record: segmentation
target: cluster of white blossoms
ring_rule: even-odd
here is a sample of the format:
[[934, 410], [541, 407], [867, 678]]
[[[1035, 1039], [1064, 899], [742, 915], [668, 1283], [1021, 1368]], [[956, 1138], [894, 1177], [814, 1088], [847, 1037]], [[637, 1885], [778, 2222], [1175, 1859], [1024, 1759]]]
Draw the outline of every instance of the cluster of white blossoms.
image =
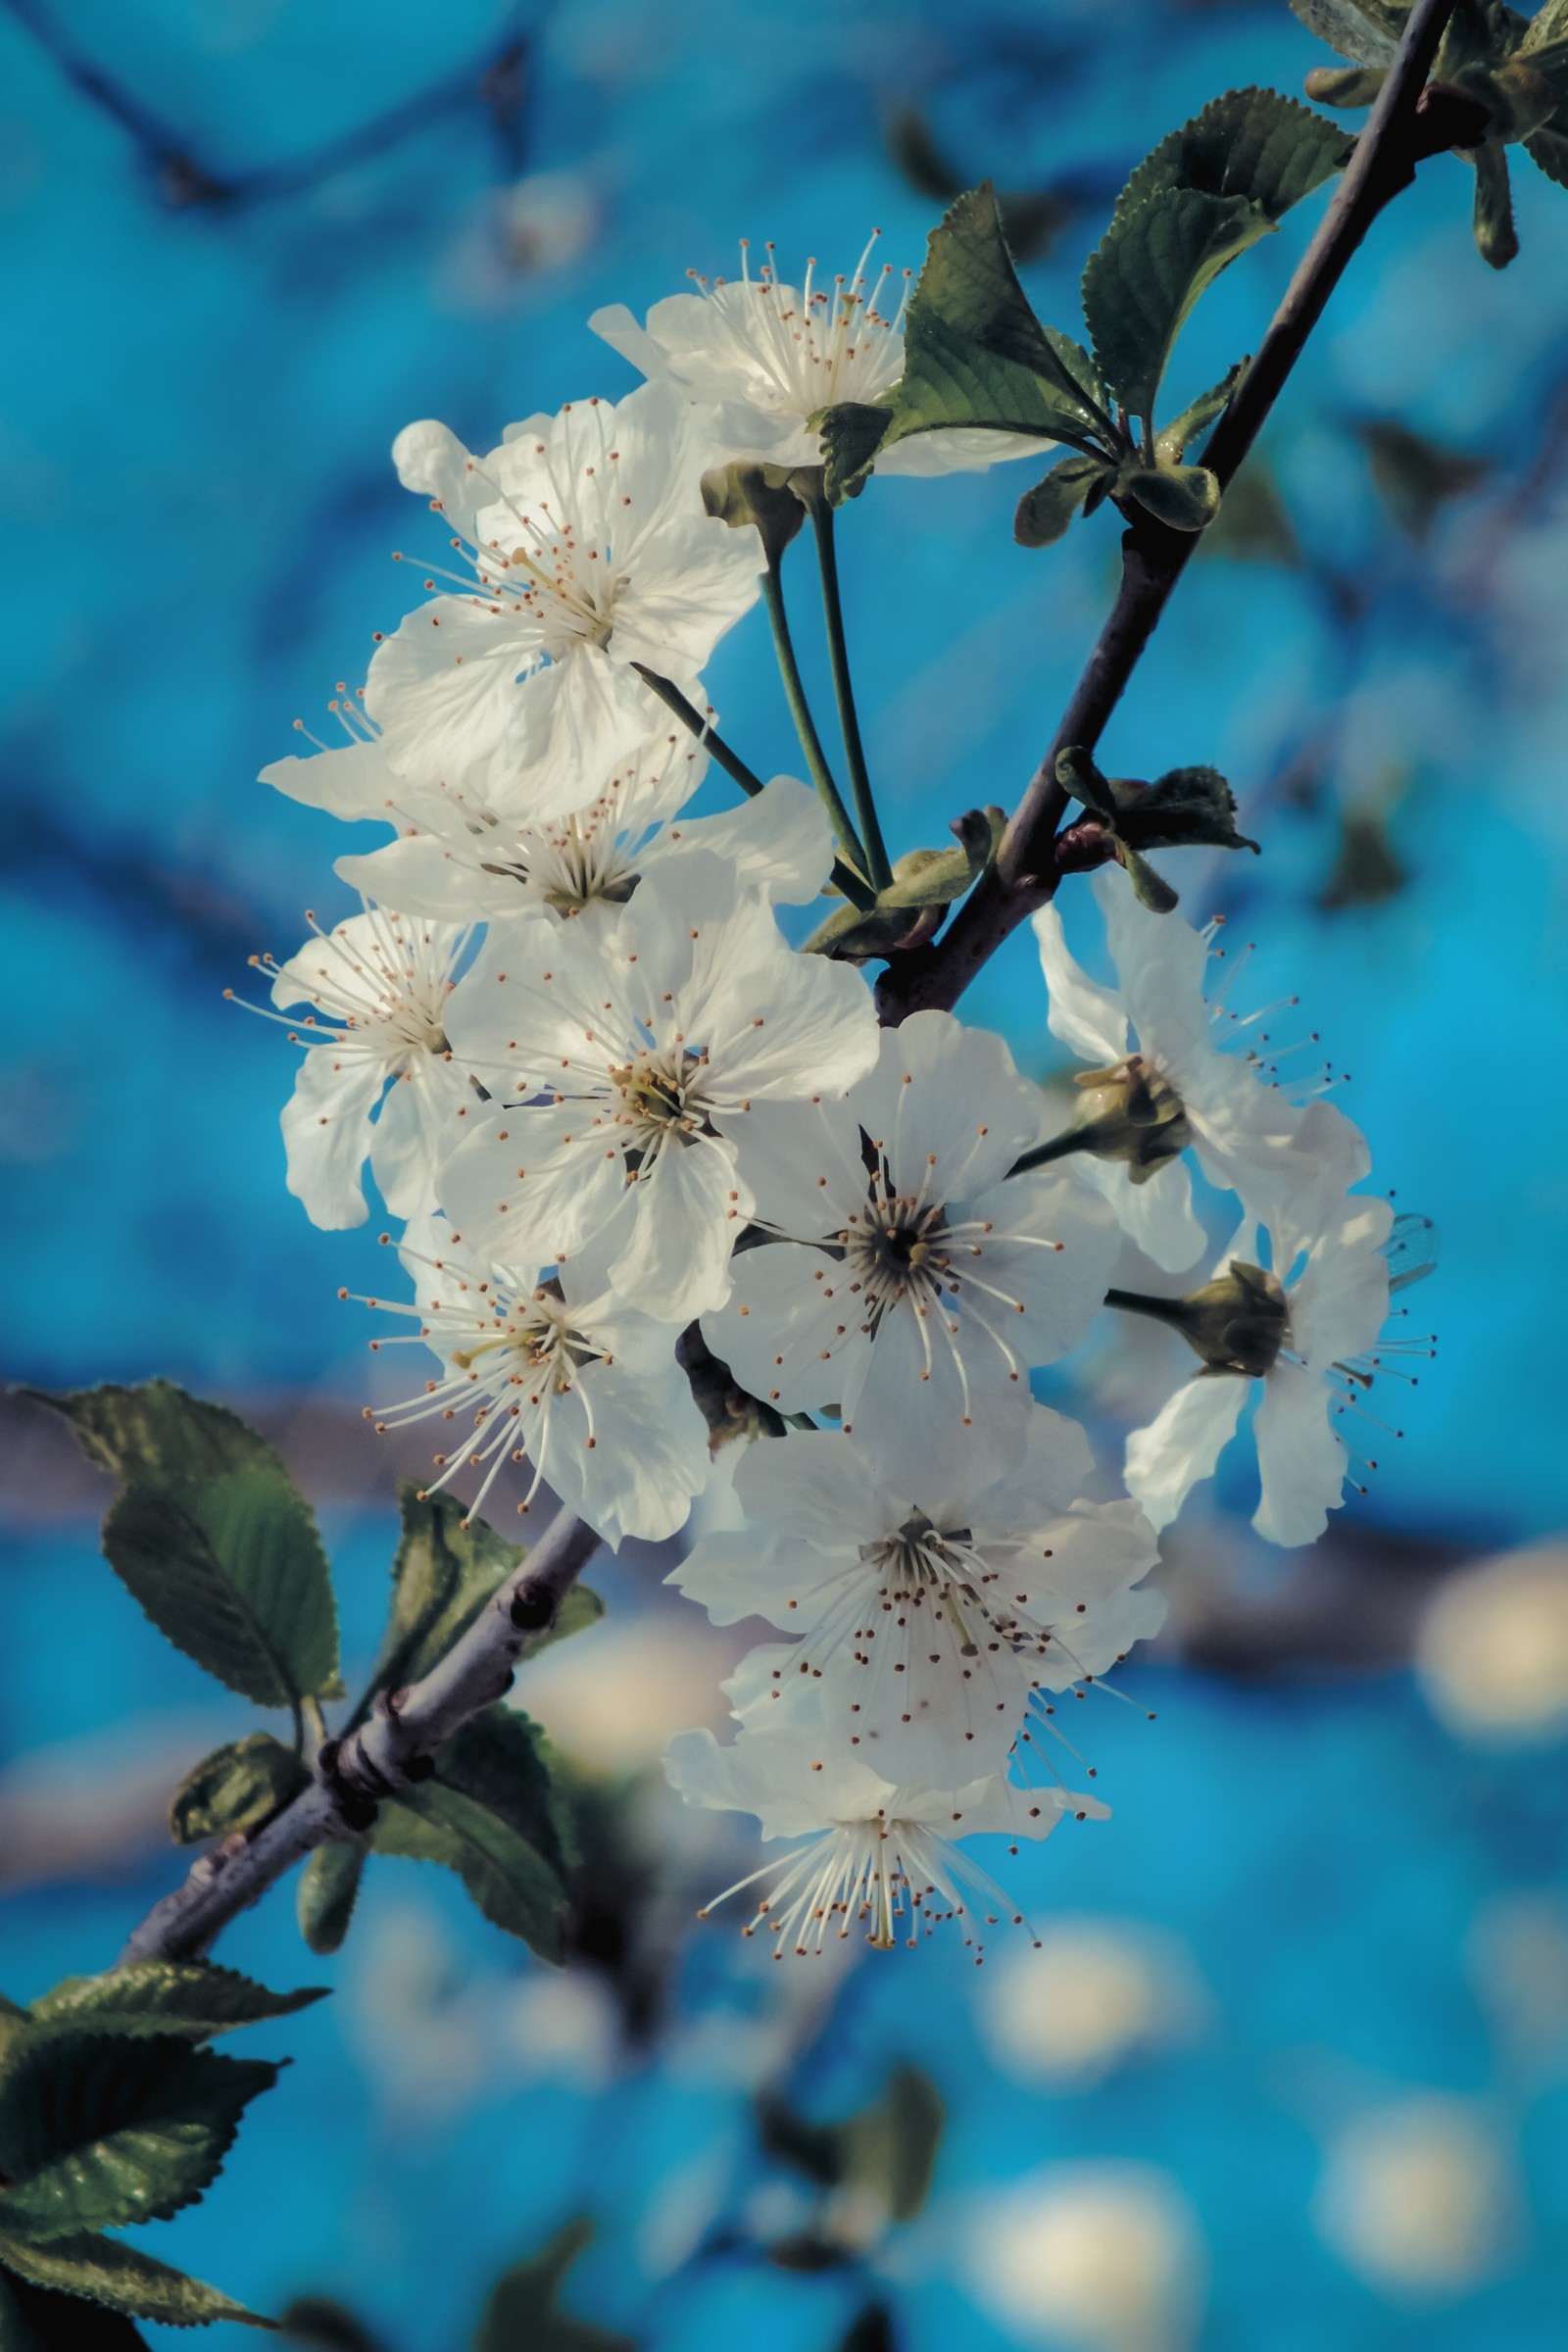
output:
[[[677, 1738], [667, 1770], [690, 1804], [752, 1814], [788, 1851], [764, 1870], [760, 1916], [781, 1951], [815, 1951], [861, 1926], [883, 1946], [959, 1914], [970, 1941], [1007, 1901], [963, 1846], [971, 1833], [1042, 1839], [1065, 1817], [1102, 1817], [1053, 1719], [1160, 1626], [1155, 1541], [1255, 1397], [1261, 1532], [1289, 1544], [1315, 1537], [1348, 1476], [1342, 1418], [1386, 1372], [1392, 1211], [1353, 1188], [1368, 1172], [1363, 1139], [1317, 1092], [1292, 1088], [1208, 984], [1214, 936], [1140, 906], [1118, 868], [1094, 878], [1114, 990], [1072, 960], [1054, 905], [1036, 918], [1051, 1029], [1083, 1061], [1081, 1116], [1063, 1130], [999, 1037], [933, 1010], [882, 1029], [860, 965], [791, 946], [777, 913], [877, 873], [845, 874], [844, 807], [784, 775], [715, 814], [686, 814], [710, 763], [702, 672], [718, 639], [753, 607], [773, 560], [754, 526], [709, 511], [701, 477], [718, 465], [811, 466], [826, 403], [874, 399], [901, 371], [900, 316], [881, 277], [785, 285], [772, 268], [593, 323], [649, 380], [617, 405], [592, 398], [514, 425], [482, 457], [428, 421], [398, 437], [397, 470], [433, 514], [424, 598], [376, 648], [363, 690], [337, 690], [343, 741], [264, 771], [282, 792], [390, 836], [337, 861], [364, 906], [264, 971], [302, 1058], [283, 1123], [290, 1188], [322, 1228], [364, 1220], [366, 1163], [401, 1232], [408, 1339], [435, 1362], [380, 1425], [439, 1424], [433, 1487], [456, 1480], [474, 1512], [549, 1490], [611, 1543], [676, 1536], [730, 1440], [737, 1526], [714, 1511], [671, 1580], [722, 1626], [760, 1617], [775, 1630], [727, 1684], [737, 1730]], [[1164, 1319], [1191, 1345], [1197, 1373], [1129, 1443], [1119, 1496], [1077, 1424], [1033, 1399], [1030, 1376], [1081, 1346], [1106, 1304]], [[1119, 1289], [1125, 1264], [1195, 1270], [1209, 1248], [1194, 1207], [1188, 1161], [1234, 1201], [1235, 1238], [1187, 1296]], [[975, 432], [915, 440], [920, 469], [987, 464], [1021, 445]]]

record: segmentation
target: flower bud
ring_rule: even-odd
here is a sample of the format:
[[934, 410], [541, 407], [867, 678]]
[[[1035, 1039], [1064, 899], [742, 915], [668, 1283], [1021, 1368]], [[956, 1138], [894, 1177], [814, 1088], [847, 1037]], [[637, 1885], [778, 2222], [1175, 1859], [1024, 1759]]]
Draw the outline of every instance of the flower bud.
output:
[[1132, 1183], [1146, 1183], [1163, 1163], [1180, 1155], [1193, 1138], [1181, 1098], [1163, 1075], [1139, 1053], [1114, 1067], [1078, 1073], [1075, 1083], [1086, 1093], [1075, 1131], [1078, 1147], [1104, 1160], [1126, 1162]]

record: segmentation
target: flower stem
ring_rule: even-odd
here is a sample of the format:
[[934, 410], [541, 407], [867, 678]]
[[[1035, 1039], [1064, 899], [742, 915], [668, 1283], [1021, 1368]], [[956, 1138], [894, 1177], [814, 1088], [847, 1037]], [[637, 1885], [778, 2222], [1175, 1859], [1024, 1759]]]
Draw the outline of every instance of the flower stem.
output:
[[[717, 763], [749, 798], [758, 798], [765, 788], [760, 778], [747, 765], [674, 683], [640, 662], [630, 664], [649, 687], [710, 752]], [[835, 888], [853, 905], [863, 910], [874, 905], [874, 894], [859, 871], [836, 857], [831, 874]]]
[[1112, 1288], [1105, 1293], [1103, 1303], [1107, 1306], [1144, 1315], [1185, 1331], [1189, 1317], [1187, 1301], [1183, 1298], [1168, 1298]]
[[1006, 1172], [1009, 1177], [1046, 1165], [1088, 1147], [1092, 1139], [1088, 1127], [1078, 1126], [1068, 1128], [1058, 1135], [1021, 1154]]
[[845, 748], [858, 824], [869, 863], [870, 879], [878, 890], [888, 887], [893, 876], [866, 763], [854, 695], [842, 609], [834, 531], [834, 511], [820, 491], [808, 502], [817, 553], [832, 679], [841, 733]]
[[768, 564], [762, 575], [764, 597], [785, 694], [811, 778], [826, 807], [848, 859], [861, 872], [866, 871], [867, 858], [831, 772], [806, 697], [784, 607], [780, 565], [775, 562]]

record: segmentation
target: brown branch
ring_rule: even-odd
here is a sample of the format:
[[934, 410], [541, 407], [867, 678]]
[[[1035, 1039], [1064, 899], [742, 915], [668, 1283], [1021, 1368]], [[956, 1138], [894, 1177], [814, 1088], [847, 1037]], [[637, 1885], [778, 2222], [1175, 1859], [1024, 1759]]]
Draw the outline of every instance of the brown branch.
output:
[[[1123, 572], [1115, 602], [1051, 743], [1009, 823], [998, 856], [940, 941], [891, 961], [876, 990], [881, 1018], [890, 1026], [922, 1007], [952, 1008], [974, 976], [1016, 926], [1053, 897], [1059, 879], [1054, 845], [1068, 801], [1054, 774], [1058, 752], [1070, 745], [1096, 746], [1199, 541], [1142, 514], [1123, 534]], [[1426, 80], [1455, 0], [1417, 0], [1391, 70], [1340, 183], [1254, 357], [1209, 438], [1201, 460], [1228, 486], [1250, 449], [1348, 263], [1383, 207], [1413, 181], [1417, 162], [1448, 147], [1476, 144], [1487, 127], [1486, 109], [1462, 93]]]
[[509, 1690], [517, 1658], [550, 1627], [568, 1589], [599, 1545], [600, 1537], [585, 1523], [563, 1510], [452, 1650], [417, 1684], [379, 1696], [368, 1720], [339, 1741], [327, 1741], [316, 1761], [316, 1779], [310, 1787], [255, 1831], [225, 1838], [195, 1861], [182, 1885], [156, 1905], [128, 1938], [118, 1965], [148, 1959], [184, 1960], [204, 1953], [220, 1931], [312, 1850], [328, 1840], [361, 1835], [372, 1825], [379, 1800], [428, 1776], [439, 1748], [454, 1732]]

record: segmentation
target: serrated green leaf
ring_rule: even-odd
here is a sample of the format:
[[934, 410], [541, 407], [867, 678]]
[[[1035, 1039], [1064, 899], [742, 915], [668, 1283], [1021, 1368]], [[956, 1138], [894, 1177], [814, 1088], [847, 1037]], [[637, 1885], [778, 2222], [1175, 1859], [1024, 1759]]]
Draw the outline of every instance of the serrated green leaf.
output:
[[393, 1589], [391, 1609], [370, 1683], [371, 1692], [418, 1681], [454, 1645], [507, 1578], [524, 1561], [525, 1547], [506, 1542], [481, 1520], [465, 1523], [465, 1504], [445, 1493], [422, 1494], [416, 1481], [404, 1481], [399, 1488], [401, 1537], [391, 1569]]
[[1131, 416], [1149, 418], [1176, 337], [1200, 295], [1226, 266], [1275, 227], [1266, 214], [1244, 198], [1212, 196], [1193, 188], [1162, 189], [1117, 218], [1091, 258], [1084, 274], [1083, 297], [1097, 363], [1104, 379]]
[[327, 1561], [309, 1506], [287, 1479], [270, 1468], [252, 1466], [195, 1480], [134, 1476], [111, 1507], [102, 1531], [105, 1553], [122, 1580], [166, 1638], [228, 1687], [261, 1705], [286, 1707], [306, 1696], [338, 1696], [336, 1615]]
[[170, 1803], [171, 1831], [176, 1841], [186, 1844], [253, 1826], [311, 1784], [311, 1772], [294, 1750], [269, 1733], [257, 1733], [211, 1752], [187, 1776]]
[[1158, 433], [1155, 444], [1156, 458], [1165, 466], [1179, 463], [1188, 448], [1224, 411], [1238, 382], [1250, 363], [1245, 359], [1233, 365], [1220, 381], [1199, 396], [1169, 424]]
[[1519, 42], [1519, 55], [1531, 55], [1548, 44], [1568, 40], [1568, 0], [1545, 0], [1530, 20]]
[[1039, 483], [1022, 495], [1015, 512], [1013, 535], [1017, 545], [1040, 549], [1059, 542], [1082, 508], [1090, 490], [1112, 470], [1103, 459], [1073, 453], [1051, 468]]
[[873, 2193], [881, 2203], [893, 2223], [914, 2220], [927, 2200], [945, 2121], [945, 2106], [934, 2082], [918, 2068], [904, 2062], [896, 2065], [879, 2099], [850, 2118], [845, 2127], [844, 2185]]
[[494, 1708], [462, 1729], [441, 1752], [435, 1777], [408, 1788], [383, 1804], [372, 1838], [375, 1851], [440, 1864], [457, 1872], [483, 1914], [499, 1927], [522, 1938], [542, 1957], [558, 1964], [564, 1953], [565, 1911], [564, 1877], [568, 1861], [564, 1822], [557, 1808], [537, 1728], [508, 1709]]
[[1200, 532], [1217, 515], [1222, 498], [1217, 477], [1203, 466], [1126, 466], [1119, 476], [1119, 488], [1170, 528], [1189, 533]]
[[0, 2352], [147, 2352], [147, 2341], [129, 2318], [79, 2299], [27, 2283], [17, 2274], [0, 2271]]
[[200, 1479], [247, 1468], [269, 1468], [286, 1477], [283, 1461], [267, 1442], [227, 1408], [190, 1396], [169, 1381], [156, 1380], [133, 1389], [109, 1384], [87, 1392], [56, 1394], [34, 1389], [22, 1392], [67, 1417], [87, 1459], [123, 1480], [136, 1476]]
[[34, 2004], [30, 2016], [38, 2022], [120, 2035], [163, 2034], [201, 2039], [295, 2013], [326, 1996], [327, 1987], [304, 1987], [278, 1993], [229, 1969], [204, 1963], [144, 1961], [98, 1976], [63, 1979]]
[[0, 2232], [0, 2265], [31, 2284], [81, 2297], [129, 2316], [180, 2328], [207, 2325], [220, 2320], [270, 2328], [273, 2323], [247, 2310], [217, 2289], [145, 2255], [132, 2246], [96, 2234], [60, 2238], [45, 2245], [31, 2242], [8, 2230]]
[[473, 2341], [472, 2352], [635, 2352], [634, 2340], [577, 2319], [560, 2309], [559, 2298], [565, 2274], [595, 2236], [592, 2222], [580, 2217], [563, 2227], [534, 2257], [506, 2271], [493, 2287]]
[[1280, 92], [1255, 86], [1223, 93], [1161, 141], [1134, 171], [1118, 202], [1111, 225], [1161, 189], [1191, 188], [1219, 197], [1241, 197], [1258, 206], [1274, 222], [1344, 166], [1354, 143], [1344, 128]]
[[1409, 0], [1289, 0], [1295, 14], [1308, 29], [1353, 63], [1369, 66], [1386, 66], [1392, 63], [1409, 12]]
[[1148, 786], [1113, 779], [1118, 801], [1117, 829], [1123, 840], [1137, 851], [1201, 845], [1257, 851], [1259, 845], [1239, 833], [1235, 824], [1237, 803], [1225, 776], [1211, 766], [1195, 765], [1172, 769]]
[[346, 1936], [368, 1851], [368, 1841], [356, 1840], [333, 1840], [317, 1848], [308, 1859], [301, 1874], [297, 1893], [297, 1916], [302, 1936], [310, 1949], [321, 1957], [337, 1952]]
[[876, 453], [890, 429], [892, 418], [888, 409], [861, 403], [841, 403], [825, 409], [819, 420], [820, 445], [824, 464], [824, 487], [829, 501], [835, 505], [860, 494], [868, 480]]
[[39, 2243], [79, 2232], [170, 2216], [197, 2199], [219, 2171], [247, 2103], [275, 2081], [278, 2069], [269, 2062], [220, 2057], [173, 2036], [125, 2037], [39, 2026], [12, 2040], [0, 2069], [0, 2176], [6, 2180], [2, 2212], [7, 2229]]
[[495, 1814], [539, 1853], [564, 1882], [577, 1862], [569, 1810], [557, 1795], [557, 1761], [543, 1729], [520, 1710], [502, 1704], [490, 1707], [459, 1729], [440, 1750], [434, 1783], [456, 1790]]

